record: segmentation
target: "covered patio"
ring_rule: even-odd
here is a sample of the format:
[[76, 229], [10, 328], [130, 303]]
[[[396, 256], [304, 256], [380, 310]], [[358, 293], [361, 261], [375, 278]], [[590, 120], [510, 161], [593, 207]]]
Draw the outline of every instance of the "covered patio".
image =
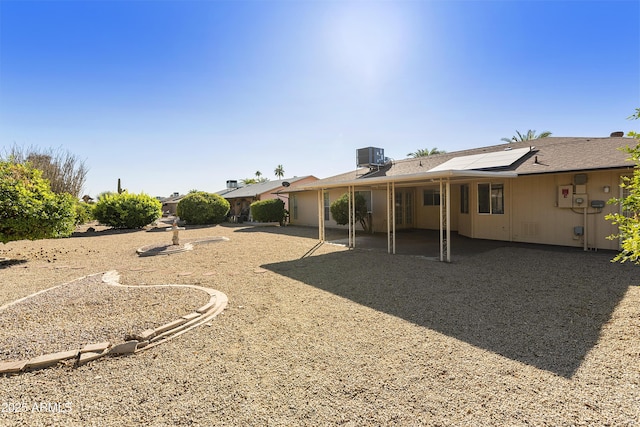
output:
[[[395, 176], [375, 176], [334, 183], [321, 183], [304, 186], [309, 190], [317, 190], [318, 223], [318, 238], [320, 242], [326, 242], [325, 221], [325, 212], [323, 202], [323, 192], [329, 189], [342, 188], [347, 189], [349, 208], [348, 236], [346, 240], [346, 247], [355, 248], [359, 240], [370, 236], [360, 234], [356, 235], [356, 228], [355, 195], [356, 191], [382, 189], [386, 190], [386, 248], [388, 253], [396, 255], [398, 243], [396, 225], [396, 212], [395, 208], [396, 190], [428, 183], [438, 185], [440, 194], [439, 213], [439, 230], [435, 230], [437, 246], [437, 259], [446, 262], [451, 262], [451, 248], [455, 242], [452, 238], [451, 221], [451, 183], [466, 183], [476, 179], [488, 179], [497, 178], [508, 179], [517, 177], [517, 173], [508, 171], [449, 170], [432, 170], [415, 174]], [[373, 240], [369, 243], [380, 244], [380, 240]]]

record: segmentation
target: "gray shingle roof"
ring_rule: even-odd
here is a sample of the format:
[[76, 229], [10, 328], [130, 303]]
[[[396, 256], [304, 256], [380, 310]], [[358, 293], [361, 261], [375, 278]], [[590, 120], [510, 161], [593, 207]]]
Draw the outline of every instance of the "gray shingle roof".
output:
[[310, 176], [304, 176], [302, 177], [296, 177], [285, 179], [264, 182], [252, 184], [232, 190], [227, 191], [223, 190], [216, 193], [226, 198], [247, 198], [262, 194], [271, 192], [283, 186], [284, 181], [292, 184]]
[[380, 177], [397, 177], [425, 172], [455, 157], [502, 151], [509, 148], [518, 148], [531, 147], [531, 152], [510, 166], [490, 169], [494, 171], [508, 171], [515, 172], [519, 175], [625, 168], [633, 167], [634, 163], [628, 160], [629, 154], [619, 149], [630, 145], [635, 147], [635, 140], [631, 138], [613, 137], [595, 138], [573, 137], [548, 137], [520, 143], [502, 144], [417, 158], [394, 161], [378, 169], [371, 170], [363, 168], [327, 178], [314, 182], [314, 186], [359, 180], [365, 182], [367, 178]]

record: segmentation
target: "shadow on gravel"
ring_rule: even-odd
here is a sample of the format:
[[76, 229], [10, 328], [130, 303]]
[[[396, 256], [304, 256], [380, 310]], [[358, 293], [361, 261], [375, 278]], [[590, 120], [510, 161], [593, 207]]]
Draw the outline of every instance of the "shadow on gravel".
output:
[[11, 267], [11, 266], [23, 264], [27, 262], [27, 260], [23, 259], [6, 259], [2, 257], [0, 257], [0, 269], [3, 269]]
[[69, 236], [74, 238], [83, 237], [91, 237], [112, 235], [123, 234], [127, 234], [146, 231], [143, 229], [122, 229], [110, 228], [99, 230], [95, 230], [93, 228], [83, 231], [75, 231]]
[[398, 317], [511, 359], [569, 378], [573, 376], [587, 354], [598, 341], [602, 327], [607, 322], [629, 286], [637, 284], [637, 269], [632, 265], [612, 264], [610, 253], [548, 248], [509, 246], [503, 246], [467, 254], [455, 263], [440, 263], [423, 257], [390, 255], [370, 250], [356, 250], [309, 257], [292, 261], [263, 265], [266, 269], [387, 314]]

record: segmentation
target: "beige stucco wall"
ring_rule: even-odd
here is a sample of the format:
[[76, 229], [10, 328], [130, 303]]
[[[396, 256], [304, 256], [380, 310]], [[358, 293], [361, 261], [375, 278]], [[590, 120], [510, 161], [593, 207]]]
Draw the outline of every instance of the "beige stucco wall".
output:
[[[306, 191], [304, 192], [300, 192], [290, 193], [290, 203], [296, 203], [298, 207], [297, 210], [297, 216], [293, 210], [293, 206], [291, 206], [290, 213], [290, 223], [296, 225], [317, 227], [318, 225], [317, 191]], [[295, 197], [295, 202], [291, 201]]]
[[[318, 210], [317, 205], [318, 195], [318, 191], [307, 191], [292, 193], [290, 194], [297, 199], [298, 208], [297, 211], [297, 217], [295, 219], [292, 211], [291, 216], [290, 223], [294, 225], [309, 226], [318, 226]], [[386, 231], [386, 190], [357, 188], [356, 191], [371, 191], [371, 204], [373, 219], [372, 224], [374, 232], [381, 232]], [[332, 203], [348, 191], [346, 188], [328, 189], [329, 197], [329, 204]], [[341, 228], [346, 229], [349, 225], [338, 225], [330, 215], [325, 221], [325, 227], [330, 228]], [[358, 223], [357, 230], [362, 229]]]
[[[583, 226], [586, 231], [586, 247], [592, 249], [618, 249], [618, 241], [608, 240], [606, 237], [617, 232], [617, 228], [604, 218], [606, 214], [618, 211], [619, 206], [607, 204], [603, 209], [590, 208], [590, 201], [595, 200], [602, 200], [606, 202], [611, 198], [620, 196], [620, 171], [603, 171], [601, 172], [588, 172], [585, 186], [587, 198], [587, 216], [584, 215], [585, 208], [558, 208], [558, 187], [562, 185], [572, 185], [575, 174], [544, 175], [521, 177], [514, 181], [510, 202], [512, 213], [512, 236], [514, 241], [585, 247], [585, 237], [574, 236], [574, 226]], [[604, 193], [604, 186], [610, 186], [610, 193]]]
[[[590, 208], [591, 200], [608, 200], [613, 197], [620, 197], [620, 171], [597, 171], [586, 173], [585, 193], [587, 197], [587, 216], [582, 207], [575, 209], [558, 207], [558, 187], [564, 185], [573, 185], [575, 173], [530, 175], [509, 179], [469, 180], [469, 214], [460, 214], [460, 184], [451, 184], [451, 230], [472, 238], [583, 247], [590, 249], [618, 249], [618, 242], [605, 238], [618, 230], [605, 219], [605, 215], [618, 210], [618, 206], [606, 204], [603, 209]], [[439, 206], [424, 206], [423, 189], [439, 187], [431, 185], [401, 188], [401, 191], [412, 191], [414, 196], [414, 227], [424, 229], [439, 229]], [[487, 182], [504, 184], [504, 214], [479, 214], [477, 206], [477, 184]], [[312, 226], [318, 226], [317, 203], [317, 191], [295, 193], [298, 200], [298, 218], [291, 220], [292, 224]], [[373, 231], [378, 232], [387, 232], [387, 198], [386, 187], [372, 190]], [[329, 193], [330, 203], [345, 193], [347, 189], [331, 189]], [[574, 236], [574, 226], [585, 227], [585, 236]], [[347, 228], [338, 225], [330, 218], [324, 223], [327, 228]], [[603, 192], [605, 185], [610, 187], [610, 193]]]
[[[440, 206], [424, 206], [424, 190], [428, 189], [439, 190], [440, 186], [437, 184], [433, 185], [421, 186], [416, 188], [416, 228], [425, 229], [439, 229], [440, 225]], [[451, 185], [451, 209], [450, 222], [449, 226], [452, 231], [457, 231], [459, 227], [460, 195], [460, 185]]]

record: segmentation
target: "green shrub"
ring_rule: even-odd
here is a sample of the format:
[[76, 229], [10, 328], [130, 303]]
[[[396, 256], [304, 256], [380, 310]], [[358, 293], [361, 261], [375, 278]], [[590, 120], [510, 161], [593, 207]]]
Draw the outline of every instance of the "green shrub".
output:
[[6, 243], [10, 241], [26, 239], [32, 240], [55, 237], [65, 237], [70, 235], [75, 227], [74, 197], [69, 194], [56, 194], [51, 191], [48, 181], [42, 178], [42, 173], [28, 165], [0, 161], [0, 242]]
[[259, 222], [279, 222], [282, 226], [286, 214], [283, 201], [279, 199], [269, 199], [267, 200], [254, 202], [250, 206], [253, 219]]
[[141, 228], [151, 223], [160, 218], [162, 213], [161, 204], [157, 199], [145, 194], [130, 194], [127, 192], [120, 193], [104, 194], [95, 205], [93, 213], [95, 218], [102, 224], [116, 228], [127, 229], [132, 229]]
[[230, 209], [230, 205], [228, 201], [217, 194], [198, 191], [190, 193], [179, 201], [177, 205], [177, 216], [189, 224], [217, 224], [223, 222]]
[[86, 223], [94, 219], [93, 213], [93, 209], [94, 205], [80, 201], [75, 203], [75, 225], [81, 225]]
[[[345, 225], [349, 223], [348, 194], [346, 193], [333, 202], [330, 206], [331, 215], [338, 225]], [[355, 196], [355, 211], [356, 220], [360, 223], [364, 230], [370, 231], [368, 222], [368, 217], [367, 202], [363, 195], [356, 193]]]

